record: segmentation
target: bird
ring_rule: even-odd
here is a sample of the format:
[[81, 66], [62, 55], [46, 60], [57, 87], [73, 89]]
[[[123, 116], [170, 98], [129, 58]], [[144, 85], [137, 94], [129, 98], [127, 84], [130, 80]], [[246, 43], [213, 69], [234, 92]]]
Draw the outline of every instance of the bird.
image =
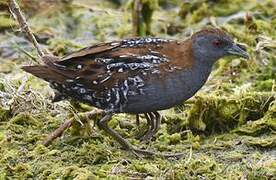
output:
[[70, 99], [87, 104], [105, 111], [104, 116], [98, 122], [98, 126], [117, 141], [121, 145], [123, 149], [128, 150], [136, 154], [145, 154], [149, 152], [133, 146], [117, 132], [108, 126], [108, 123], [114, 114], [122, 113], [135, 114], [139, 123], [139, 115], [144, 114], [148, 124], [149, 128], [143, 139], [149, 139], [158, 131], [161, 121], [161, 116], [158, 111], [168, 109], [177, 105], [181, 104], [193, 96], [206, 82], [212, 70], [212, 66], [221, 58], [227, 56], [232, 55], [248, 59], [249, 57], [244, 46], [234, 42], [232, 37], [228, 33], [221, 29], [216, 27], [206, 27], [183, 40], [177, 40], [154, 37], [148, 37], [132, 38], [97, 44], [87, 47], [71, 53], [61, 58], [48, 55], [43, 56], [44, 65], [22, 66], [23, 70], [47, 81], [56, 93], [54, 101], [58, 101], [66, 99]]

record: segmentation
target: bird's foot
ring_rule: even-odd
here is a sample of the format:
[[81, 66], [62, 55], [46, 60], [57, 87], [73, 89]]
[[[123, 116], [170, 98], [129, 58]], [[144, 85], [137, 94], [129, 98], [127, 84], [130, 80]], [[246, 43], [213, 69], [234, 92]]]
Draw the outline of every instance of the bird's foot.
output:
[[169, 159], [177, 159], [177, 160], [182, 158], [184, 155], [184, 153], [160, 153], [152, 151], [141, 149], [132, 147], [128, 149], [130, 150], [129, 151], [134, 154], [137, 158], [150, 158], [159, 157]]
[[[140, 149], [134, 147], [118, 133], [108, 126], [108, 122], [110, 121], [112, 117], [112, 113], [107, 113], [102, 119], [98, 121], [98, 124], [100, 128], [104, 130], [118, 142], [122, 147], [124, 149], [133, 153], [136, 157], [140, 158], [155, 157], [171, 158], [178, 159], [180, 158], [184, 155], [179, 153], [177, 154], [168, 154], [158, 153], [151, 151]], [[150, 128], [152, 129], [151, 132], [157, 132], [158, 128]], [[153, 120], [149, 121], [152, 122], [153, 122]], [[149, 137], [151, 137], [150, 134]]]
[[160, 115], [158, 112], [153, 112], [149, 113], [146, 113], [144, 114], [147, 121], [147, 132], [146, 130], [145, 134], [138, 138], [139, 140], [143, 142], [147, 142], [151, 140], [153, 136], [157, 133], [160, 127], [161, 116]]
[[142, 142], [148, 142], [152, 139], [155, 134], [153, 131], [150, 130], [148, 131], [141, 137], [138, 139]]

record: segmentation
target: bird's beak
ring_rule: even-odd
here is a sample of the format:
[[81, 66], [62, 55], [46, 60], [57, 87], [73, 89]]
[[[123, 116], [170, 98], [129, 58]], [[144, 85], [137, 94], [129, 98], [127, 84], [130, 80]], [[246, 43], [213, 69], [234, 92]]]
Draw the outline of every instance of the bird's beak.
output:
[[242, 45], [234, 43], [227, 51], [229, 55], [234, 55], [242, 57], [246, 59], [249, 59], [249, 55], [246, 51], [246, 48]]

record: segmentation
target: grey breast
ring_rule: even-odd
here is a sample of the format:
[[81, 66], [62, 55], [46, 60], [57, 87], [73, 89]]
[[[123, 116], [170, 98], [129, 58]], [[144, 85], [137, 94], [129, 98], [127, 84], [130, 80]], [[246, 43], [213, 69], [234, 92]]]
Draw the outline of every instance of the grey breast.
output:
[[133, 96], [129, 95], [128, 100], [125, 107], [124, 107], [123, 111], [129, 113], [141, 113], [150, 112], [167, 109], [179, 104], [193, 96], [205, 83], [211, 71], [212, 66], [203, 65], [199, 63], [196, 63], [189, 69], [175, 71], [168, 75], [160, 81], [158, 74], [150, 81], [145, 83], [145, 85], [142, 89], [143, 93]]

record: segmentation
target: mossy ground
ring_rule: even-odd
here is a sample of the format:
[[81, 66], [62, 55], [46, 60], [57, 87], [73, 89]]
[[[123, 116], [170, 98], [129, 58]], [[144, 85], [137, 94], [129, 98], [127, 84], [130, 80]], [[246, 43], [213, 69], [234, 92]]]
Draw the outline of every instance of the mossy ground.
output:
[[[209, 24], [218, 25], [226, 30], [246, 45], [250, 54], [250, 61], [244, 61], [237, 58], [230, 60], [230, 58], [219, 60], [208, 82], [197, 95], [182, 105], [163, 112], [162, 126], [156, 137], [148, 145], [133, 138], [146, 126], [144, 120], [139, 129], [135, 124], [135, 117], [123, 114], [114, 116], [110, 125], [136, 146], [162, 152], [185, 152], [184, 158], [178, 160], [158, 158], [146, 159], [138, 159], [130, 153], [123, 151], [116, 142], [93, 125], [96, 120], [80, 125], [77, 118], [74, 127], [66, 131], [64, 135], [47, 148], [41, 144], [45, 137], [76, 112], [76, 108], [67, 102], [51, 103], [52, 91], [45, 82], [23, 72], [20, 68], [23, 64], [31, 64], [31, 58], [36, 57], [36, 53], [24, 39], [20, 33], [15, 32], [15, 22], [9, 18], [7, 10], [0, 13], [0, 106], [0, 179], [95, 179], [100, 178], [121, 179], [140, 179], [144, 178], [169, 179], [276, 179], [276, 105], [275, 101], [276, 57], [276, 34], [275, 1], [234, 0], [230, 1], [208, 1], [204, 0], [184, 2], [180, 0], [166, 1], [160, 0], [160, 6], [154, 12], [151, 27], [151, 34], [155, 36], [178, 39], [187, 37], [192, 31]], [[47, 2], [33, 4], [23, 0], [21, 4], [30, 24], [40, 43], [53, 53], [61, 56], [69, 52], [94, 43], [130, 37], [132, 32], [130, 6], [127, 2], [120, 5], [107, 1], [85, 0]], [[5, 2], [0, 1], [0, 8], [5, 10]], [[83, 111], [91, 107], [77, 108]]]

